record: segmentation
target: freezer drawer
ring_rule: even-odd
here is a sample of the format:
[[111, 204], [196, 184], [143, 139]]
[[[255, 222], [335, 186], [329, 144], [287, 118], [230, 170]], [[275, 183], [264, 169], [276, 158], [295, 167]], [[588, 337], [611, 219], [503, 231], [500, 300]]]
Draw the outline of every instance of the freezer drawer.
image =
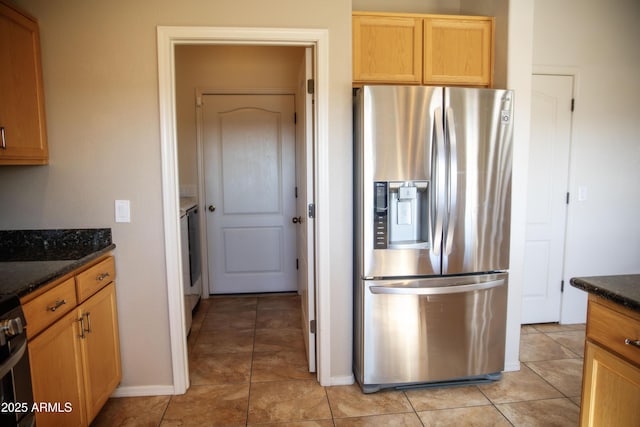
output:
[[354, 370], [359, 383], [365, 392], [371, 392], [383, 387], [421, 383], [471, 379], [499, 373], [504, 369], [504, 361], [508, 275], [502, 273], [482, 275], [449, 277], [415, 280], [374, 280], [360, 281], [360, 285], [356, 286]]

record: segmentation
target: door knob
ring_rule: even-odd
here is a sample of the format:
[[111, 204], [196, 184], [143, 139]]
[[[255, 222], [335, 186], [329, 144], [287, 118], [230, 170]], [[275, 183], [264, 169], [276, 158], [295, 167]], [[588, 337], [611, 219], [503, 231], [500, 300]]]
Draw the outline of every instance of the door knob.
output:
[[302, 223], [302, 217], [300, 216], [298, 217], [294, 217], [293, 216], [292, 221], [294, 224], [298, 223]]
[[208, 209], [210, 212], [214, 212], [216, 208], [214, 207], [216, 206], [210, 205], [209, 204]]

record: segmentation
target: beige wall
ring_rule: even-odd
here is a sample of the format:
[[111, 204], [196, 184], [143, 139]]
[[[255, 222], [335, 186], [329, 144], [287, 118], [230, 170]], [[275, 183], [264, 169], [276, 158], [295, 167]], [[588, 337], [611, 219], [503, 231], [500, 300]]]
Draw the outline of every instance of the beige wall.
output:
[[[332, 163], [331, 188], [337, 188], [331, 196], [332, 214], [329, 219], [332, 243], [330, 281], [333, 287], [331, 291], [331, 362], [329, 376], [351, 376], [351, 330], [351, 286], [351, 222], [343, 219], [351, 217], [351, 58], [350, 1], [330, 0], [319, 2], [284, 0], [269, 2], [258, 0], [211, 1], [207, 0], [157, 0], [150, 2], [119, 0], [103, 1], [67, 0], [60, 2], [45, 0], [16, 0], [17, 4], [39, 19], [41, 28], [43, 67], [51, 164], [43, 167], [20, 167], [0, 168], [0, 207], [0, 228], [111, 227], [117, 248], [118, 295], [123, 371], [122, 386], [140, 394], [157, 392], [158, 388], [172, 385], [163, 231], [156, 29], [158, 25], [314, 28], [327, 28], [329, 32], [329, 153]], [[115, 199], [131, 199], [132, 223], [115, 224], [113, 204]]]
[[431, 13], [456, 14], [460, 12], [460, 0], [396, 0], [392, 1], [386, 0], [352, 0], [352, 9], [358, 11], [377, 11], [394, 12], [417, 13]]
[[240, 90], [285, 89], [295, 92], [298, 73], [304, 54], [304, 47], [256, 46], [179, 45], [176, 49], [175, 58], [178, 147], [179, 173], [181, 193], [186, 195], [197, 188], [196, 147], [196, 117], [195, 96], [196, 90]]
[[[41, 167], [0, 167], [0, 229], [60, 227], [112, 227], [117, 246], [118, 297], [124, 376], [122, 385], [154, 393], [157, 387], [172, 383], [163, 234], [156, 33], [157, 25], [182, 25], [311, 28], [329, 29], [329, 104], [331, 176], [331, 233], [331, 305], [330, 377], [343, 378], [351, 374], [351, 221], [344, 220], [351, 217], [351, 1], [257, 0], [216, 1], [200, 0], [156, 0], [150, 8], [148, 2], [67, 0], [59, 3], [47, 0], [15, 0], [22, 7], [40, 20], [46, 104], [50, 147], [50, 166]], [[526, 175], [526, 149], [528, 142], [527, 93], [530, 77], [532, 0], [510, 2], [508, 34], [510, 38], [505, 76], [500, 78], [517, 91], [515, 100], [524, 107], [517, 110], [517, 134], [522, 142], [513, 166]], [[456, 13], [469, 2], [403, 0], [394, 4], [398, 11]], [[113, 199], [131, 199], [132, 222], [124, 225], [113, 222]], [[377, 0], [353, 0], [353, 10], [376, 10], [390, 3]], [[510, 291], [510, 322], [516, 325], [519, 306], [514, 307]], [[486, 8], [474, 13], [487, 14], [503, 0], [485, 1]], [[517, 362], [517, 336], [511, 335], [511, 345]], [[574, 12], [563, 10], [558, 15], [568, 19]], [[632, 122], [625, 127], [628, 134], [634, 131]], [[515, 285], [515, 295], [519, 296], [519, 285]]]
[[[568, 166], [569, 190], [572, 196], [568, 209], [564, 278], [566, 284], [571, 277], [581, 276], [640, 273], [640, 189], [640, 68], [640, 25], [640, 2], [636, 0], [566, 0], [561, 2], [550, 0], [535, 0], [533, 48], [534, 72], [575, 75], [575, 110], [573, 115], [570, 162]], [[583, 322], [586, 317], [586, 293], [567, 285], [562, 302], [562, 321], [569, 323]], [[583, 201], [577, 201], [578, 187], [586, 187], [588, 198]]]

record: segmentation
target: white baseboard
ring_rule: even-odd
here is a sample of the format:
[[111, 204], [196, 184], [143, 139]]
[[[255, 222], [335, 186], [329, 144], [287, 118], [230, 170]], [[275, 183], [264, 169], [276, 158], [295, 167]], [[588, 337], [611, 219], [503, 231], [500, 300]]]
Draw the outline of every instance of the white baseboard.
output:
[[168, 395], [172, 395], [176, 394], [173, 385], [154, 385], [152, 386], [139, 386], [119, 387], [112, 393], [111, 397], [134, 397], [149, 396]]
[[505, 364], [505, 372], [520, 371], [521, 367], [520, 368], [520, 363], [519, 361], [517, 362], [509, 362]]
[[345, 376], [334, 376], [330, 377], [329, 382], [329, 384], [322, 384], [320, 385], [327, 386], [331, 386], [350, 385], [354, 383], [355, 379], [353, 375], [347, 375]]

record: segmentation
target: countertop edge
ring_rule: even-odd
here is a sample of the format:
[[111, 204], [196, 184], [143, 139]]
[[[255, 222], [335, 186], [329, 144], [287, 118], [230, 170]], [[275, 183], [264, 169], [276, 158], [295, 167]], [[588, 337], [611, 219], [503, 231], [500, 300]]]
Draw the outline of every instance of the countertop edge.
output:
[[[590, 278], [585, 278], [578, 277], [570, 279], [570, 284], [577, 289], [583, 290], [589, 293], [603, 298], [632, 310], [640, 312], [640, 301], [610, 290], [600, 285], [597, 285], [592, 282], [590, 282]], [[601, 278], [593, 277], [592, 279], [596, 280]]]
[[60, 268], [51, 274], [45, 275], [27, 284], [15, 293], [18, 297], [22, 298], [43, 286], [81, 267], [86, 264], [107, 254], [116, 248], [116, 244], [112, 243], [105, 247], [100, 249], [99, 249]]

